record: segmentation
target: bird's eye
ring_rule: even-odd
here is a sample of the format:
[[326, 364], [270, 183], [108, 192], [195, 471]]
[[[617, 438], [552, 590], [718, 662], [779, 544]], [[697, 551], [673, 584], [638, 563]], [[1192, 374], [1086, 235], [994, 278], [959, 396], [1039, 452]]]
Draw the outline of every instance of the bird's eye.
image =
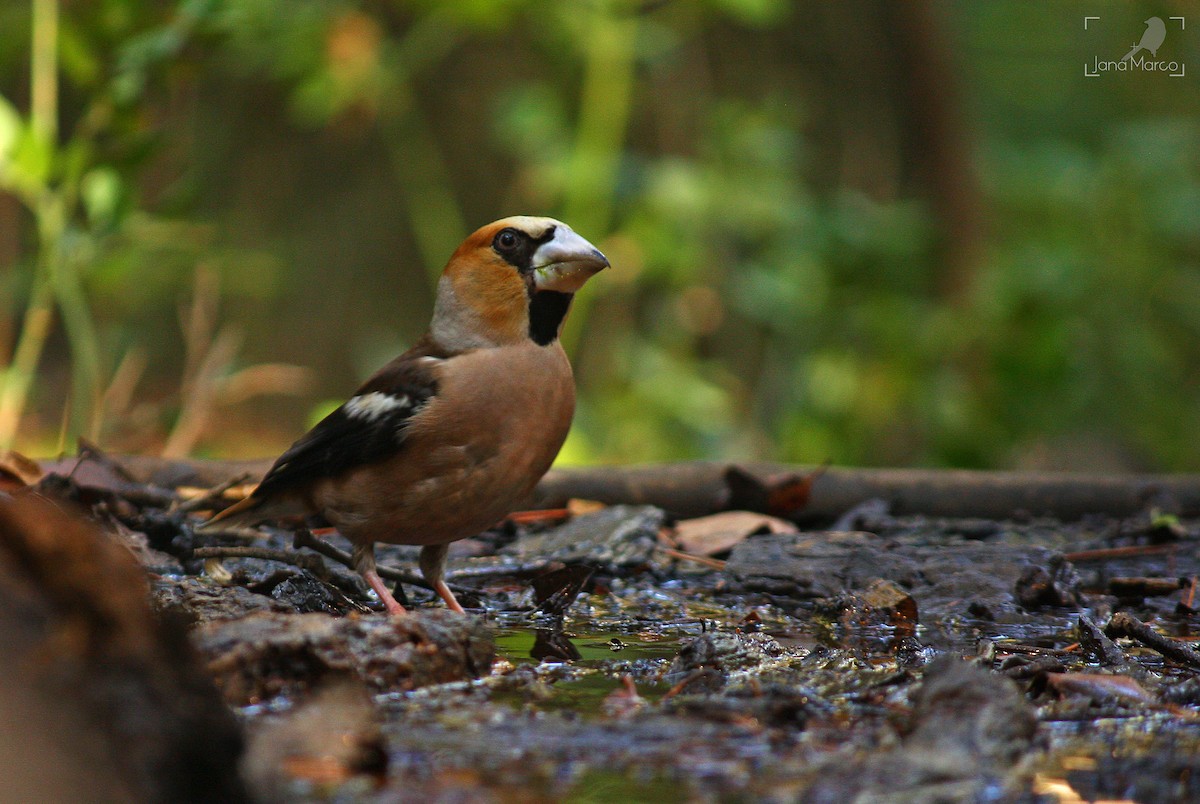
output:
[[504, 251], [514, 251], [518, 245], [519, 241], [517, 233], [511, 229], [505, 229], [496, 236], [494, 243], [497, 249]]

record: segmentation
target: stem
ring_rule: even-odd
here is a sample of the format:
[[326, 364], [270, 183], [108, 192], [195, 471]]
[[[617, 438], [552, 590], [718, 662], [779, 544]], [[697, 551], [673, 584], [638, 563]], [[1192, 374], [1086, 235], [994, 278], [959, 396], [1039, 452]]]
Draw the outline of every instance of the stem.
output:
[[[14, 443], [35, 372], [51, 327], [55, 289], [54, 284], [63, 222], [61, 202], [53, 192], [43, 186], [32, 205], [38, 221], [40, 243], [30, 295], [11, 365], [0, 378], [0, 450], [10, 449]], [[58, 130], [58, 95], [57, 48], [59, 9], [58, 0], [32, 0], [30, 80], [30, 127], [34, 135], [51, 147], [55, 146]]]
[[[41, 253], [46, 256], [44, 269], [49, 279], [51, 291], [60, 311], [71, 353], [72, 385], [68, 438], [82, 434], [95, 437], [96, 422], [92, 420], [93, 411], [97, 411], [100, 392], [100, 361], [94, 324], [82, 284], [79, 261], [69, 254], [63, 254], [63, 243], [79, 178], [77, 174], [63, 177], [59, 189], [44, 188], [35, 206]], [[59, 0], [33, 0], [31, 116], [31, 130], [52, 149], [57, 149], [58, 127], [58, 90], [57, 51], [59, 12]], [[36, 370], [37, 356], [29, 370]]]
[[34, 135], [53, 145], [57, 137], [58, 90], [57, 67], [57, 48], [59, 9], [57, 0], [32, 0], [31, 113], [31, 127]]
[[11, 366], [3, 373], [0, 388], [0, 452], [12, 449], [28, 395], [31, 383], [52, 323], [52, 308], [53, 294], [49, 278], [41, 266], [40, 261]]
[[[97, 409], [101, 392], [100, 373], [100, 359], [94, 322], [81, 279], [79, 261], [68, 255], [60, 256], [53, 265], [55, 272], [54, 290], [70, 347], [72, 359], [72, 400], [69, 436], [82, 434], [94, 439], [99, 425], [92, 415]], [[62, 238], [61, 228], [56, 234], [52, 232], [47, 236]]]
[[[613, 201], [632, 99], [638, 17], [634, 15], [616, 15], [600, 6], [586, 27], [586, 63], [577, 133], [570, 173], [572, 179], [564, 205], [564, 219], [586, 237], [596, 237], [606, 232], [611, 224]], [[570, 355], [574, 353], [595, 293], [583, 293], [574, 300], [572, 316], [574, 324], [563, 333], [564, 347]]]

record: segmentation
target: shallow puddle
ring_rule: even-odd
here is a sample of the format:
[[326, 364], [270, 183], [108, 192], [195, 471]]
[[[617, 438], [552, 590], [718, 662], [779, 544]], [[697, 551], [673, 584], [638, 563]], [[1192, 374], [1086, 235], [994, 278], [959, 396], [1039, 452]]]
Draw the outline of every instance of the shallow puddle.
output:
[[538, 654], [551, 638], [564, 645], [565, 651], [573, 648], [578, 657], [562, 657], [559, 661], [571, 661], [575, 666], [602, 670], [616, 663], [626, 663], [637, 660], [662, 660], [668, 662], [678, 652], [680, 637], [642, 632], [632, 635], [627, 632], [573, 626], [560, 631], [549, 628], [527, 627], [523, 628], [509, 627], [496, 628], [495, 639], [497, 655], [515, 664], [544, 661], [554, 661], [556, 658]]

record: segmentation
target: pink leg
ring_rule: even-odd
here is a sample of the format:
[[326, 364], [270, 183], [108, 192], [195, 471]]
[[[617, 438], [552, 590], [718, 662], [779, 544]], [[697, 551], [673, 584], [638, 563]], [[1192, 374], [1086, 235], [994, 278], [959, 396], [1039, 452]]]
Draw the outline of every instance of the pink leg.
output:
[[374, 568], [361, 574], [371, 588], [378, 596], [389, 614], [393, 616], [407, 615], [407, 611], [394, 597]]
[[408, 614], [406, 610], [394, 597], [376, 570], [374, 555], [374, 546], [371, 542], [364, 545], [358, 544], [354, 546], [352, 557], [356, 569], [383, 603], [388, 613], [393, 616], [400, 616]]
[[449, 609], [460, 614], [466, 613], [444, 581], [440, 580], [434, 584], [436, 593], [443, 599]]
[[460, 614], [466, 613], [444, 581], [443, 576], [448, 549], [448, 545], [428, 545], [422, 548], [419, 559], [419, 566], [424, 577], [446, 604], [449, 609]]

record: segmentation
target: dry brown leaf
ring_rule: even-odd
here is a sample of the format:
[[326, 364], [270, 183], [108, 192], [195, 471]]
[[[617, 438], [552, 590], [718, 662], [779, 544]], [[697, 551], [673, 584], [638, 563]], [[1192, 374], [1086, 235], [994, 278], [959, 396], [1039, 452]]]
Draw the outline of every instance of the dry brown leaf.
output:
[[688, 553], [701, 556], [710, 556], [728, 551], [752, 535], [763, 533], [792, 533], [798, 530], [790, 522], [767, 515], [746, 511], [727, 511], [712, 515], [680, 521], [675, 526], [673, 538], [678, 547]]
[[43, 478], [43, 472], [37, 462], [15, 451], [7, 451], [0, 454], [0, 491], [12, 491], [35, 484]]
[[790, 517], [807, 508], [813, 485], [827, 470], [826, 464], [808, 473], [797, 473], [789, 472], [761, 478], [734, 464], [725, 471], [724, 478], [729, 494], [729, 506], [734, 509], [741, 509], [761, 512], [783, 517]]
[[593, 500], [572, 498], [567, 501], [566, 508], [572, 517], [576, 517], [600, 511], [606, 507], [605, 503]]

